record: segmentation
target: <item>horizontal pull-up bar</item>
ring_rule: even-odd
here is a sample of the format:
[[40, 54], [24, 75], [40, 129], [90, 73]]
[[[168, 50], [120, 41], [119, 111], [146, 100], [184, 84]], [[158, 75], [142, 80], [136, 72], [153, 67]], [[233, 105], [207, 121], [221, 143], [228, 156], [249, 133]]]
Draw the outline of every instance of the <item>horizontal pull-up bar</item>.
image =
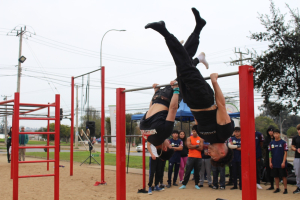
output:
[[[142, 137], [142, 135], [127, 135], [124, 137]], [[115, 137], [117, 136], [105, 135], [103, 136], [106, 137]]]
[[[154, 87], [150, 86], [152, 87], [146, 87], [131, 89], [125, 90], [122, 92], [129, 92], [142, 90], [151, 89]], [[236, 72], [232, 72], [223, 74], [219, 74], [218, 77], [219, 78], [230, 76], [237, 75], [240, 73], [237, 71]], [[156, 88], [168, 86], [171, 84], [163, 84], [161, 85], [157, 85]], [[209, 77], [204, 77], [205, 80], [209, 80], [211, 78]]]
[[77, 78], [82, 77], [82, 76], [90, 74], [97, 71], [101, 70], [101, 68], [98, 69], [87, 73], [74, 77], [74, 79]]

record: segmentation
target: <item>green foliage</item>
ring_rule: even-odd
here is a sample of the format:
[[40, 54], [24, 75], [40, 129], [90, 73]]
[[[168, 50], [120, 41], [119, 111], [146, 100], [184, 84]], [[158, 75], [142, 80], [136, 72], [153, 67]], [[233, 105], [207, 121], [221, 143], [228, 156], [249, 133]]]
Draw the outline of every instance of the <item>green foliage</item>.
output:
[[298, 133], [296, 127], [290, 127], [287, 131], [287, 135], [288, 137], [292, 137], [298, 135]]
[[[260, 42], [265, 41], [269, 41], [269, 48], [260, 55], [257, 55], [257, 58], [253, 60], [252, 64], [256, 69], [256, 73], [254, 73], [255, 79], [255, 87], [257, 91], [261, 91], [264, 98], [264, 106], [269, 108], [273, 115], [278, 116], [281, 110], [285, 108], [294, 112], [296, 114], [300, 107], [300, 73], [299, 69], [300, 63], [300, 20], [299, 13], [297, 13], [288, 7], [290, 11], [291, 20], [288, 23], [285, 19], [285, 15], [280, 13], [280, 11], [276, 9], [274, 3], [271, 1], [270, 9], [271, 15], [266, 15], [260, 14], [259, 17], [261, 23], [265, 28], [266, 32], [252, 33], [250, 38]], [[277, 98], [274, 102], [270, 101], [270, 98]]]
[[[71, 132], [70, 126], [61, 124], [60, 127], [60, 139], [64, 139], [66, 143], [67, 141], [68, 143], [68, 139], [70, 136], [70, 130]], [[55, 123], [50, 123], [49, 130], [50, 132], [54, 132], [55, 130]], [[36, 132], [47, 132], [47, 128], [46, 127], [42, 127]], [[54, 136], [52, 133], [50, 136], [50, 140], [54, 140]], [[42, 135], [42, 138], [47, 138], [47, 135]]]
[[264, 134], [264, 136], [266, 136], [266, 132], [269, 126], [272, 125], [276, 128], [278, 128], [278, 126], [274, 123], [273, 119], [270, 118], [265, 116], [260, 116], [255, 118], [255, 127], [256, 131], [258, 131]]

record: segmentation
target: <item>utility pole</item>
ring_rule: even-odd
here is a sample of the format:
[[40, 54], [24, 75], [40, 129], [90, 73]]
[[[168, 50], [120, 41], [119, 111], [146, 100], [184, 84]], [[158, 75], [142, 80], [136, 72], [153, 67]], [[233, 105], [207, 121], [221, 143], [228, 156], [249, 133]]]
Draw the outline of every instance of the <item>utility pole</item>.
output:
[[247, 53], [244, 53], [240, 51], [240, 47], [238, 51], [237, 51], [235, 47], [235, 53], [239, 54], [239, 59], [230, 61], [230, 65], [238, 65], [242, 66], [243, 65], [243, 61], [251, 61], [253, 59], [252, 56], [253, 55], [251, 52], [251, 57], [249, 58], [243, 58], [243, 54], [248, 55], [249, 55], [249, 51], [248, 49]]
[[78, 130], [78, 85], [76, 85], [76, 126], [75, 130], [76, 128], [75, 133], [75, 148], [78, 148], [78, 133], [79, 135]]
[[[19, 37], [19, 50], [18, 65], [18, 69], [17, 86], [17, 92], [21, 93], [20, 92], [20, 82], [22, 69], [21, 68], [21, 63], [23, 63], [26, 59], [25, 57], [22, 56], [22, 42], [23, 36], [30, 37], [31, 37], [31, 34], [35, 35], [35, 32], [31, 33], [31, 32], [26, 30], [26, 26], [22, 27], [18, 27], [18, 26], [13, 29], [13, 30], [6, 34], [9, 36], [15, 36]], [[21, 57], [25, 58], [25, 59], [22, 60]]]

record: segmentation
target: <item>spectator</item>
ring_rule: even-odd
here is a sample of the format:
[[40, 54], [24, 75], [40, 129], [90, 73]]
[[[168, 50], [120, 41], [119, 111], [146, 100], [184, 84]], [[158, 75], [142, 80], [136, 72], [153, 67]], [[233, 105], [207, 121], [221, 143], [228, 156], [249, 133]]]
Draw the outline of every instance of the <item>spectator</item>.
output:
[[220, 186], [220, 190], [225, 190], [225, 166], [216, 166], [212, 165], [213, 177], [213, 185], [212, 189], [217, 189], [219, 188], [218, 181], [218, 177], [220, 174], [220, 181], [219, 179]]
[[266, 174], [267, 182], [270, 182], [271, 186], [266, 190], [273, 190], [274, 188], [274, 179], [271, 175], [271, 170], [269, 162], [269, 154], [268, 147], [270, 143], [270, 142], [274, 140], [273, 132], [275, 128], [274, 128], [271, 124], [267, 130], [267, 136], [264, 141], [263, 146], [264, 151], [265, 149], [265, 154], [264, 165], [266, 168]]
[[203, 187], [203, 185], [205, 177], [205, 171], [207, 174], [208, 186], [212, 188], [211, 172], [211, 158], [208, 154], [208, 148], [209, 142], [205, 142], [203, 139], [203, 149], [201, 153], [202, 155], [202, 161], [200, 173], [200, 187]]
[[257, 187], [258, 189], [262, 189], [262, 187], [260, 185], [261, 174], [262, 160], [261, 161], [262, 157], [262, 151], [261, 147], [263, 146], [264, 139], [263, 134], [257, 131], [255, 133], [256, 149], [256, 167], [257, 183]]
[[188, 153], [187, 140], [186, 133], [182, 130], [181, 129], [179, 136], [183, 143], [183, 148], [181, 152], [181, 157], [179, 173], [179, 177], [180, 181], [179, 183], [182, 183], [184, 175], [184, 172], [187, 160]]
[[228, 145], [230, 149], [233, 149], [233, 158], [232, 162], [233, 172], [233, 177], [234, 187], [231, 188], [231, 190], [236, 189], [238, 189], [237, 184], [237, 179], [239, 179], [239, 187], [241, 191], [242, 187], [241, 182], [242, 184], [241, 175], [241, 140], [240, 127], [235, 127], [234, 130], [234, 135], [236, 136], [231, 137], [229, 141], [229, 145]]
[[170, 146], [169, 148], [174, 150], [175, 153], [173, 155], [170, 159], [169, 161], [168, 174], [168, 183], [167, 188], [169, 188], [171, 187], [173, 168], [174, 170], [173, 185], [176, 186], [178, 186], [178, 184], [176, 184], [177, 179], [180, 165], [181, 153], [182, 148], [183, 150], [183, 143], [181, 139], [179, 139], [179, 134], [177, 130], [173, 130], [172, 135], [172, 139], [168, 140], [170, 141]]
[[200, 189], [199, 185], [198, 187], [199, 181], [199, 172], [201, 168], [201, 159], [202, 157], [201, 152], [203, 148], [203, 142], [201, 139], [198, 135], [196, 129], [195, 125], [192, 129], [192, 131], [193, 135], [188, 138], [187, 139], [187, 145], [189, 149], [189, 152], [186, 167], [186, 172], [184, 177], [184, 181], [182, 183], [183, 185], [178, 189], [185, 189], [190, 177], [191, 172], [194, 168], [195, 185], [195, 189]]
[[300, 193], [300, 124], [297, 125], [297, 129], [298, 135], [294, 137], [293, 136], [292, 142], [292, 146], [291, 148], [294, 152], [295, 150], [295, 155], [294, 162], [293, 162], [296, 178], [296, 183], [297, 189], [293, 192], [294, 194], [299, 193]]
[[148, 151], [150, 154], [151, 155], [149, 159], [149, 180], [148, 185], [149, 187], [148, 194], [152, 195], [152, 187], [154, 176], [155, 176], [154, 192], [155, 191], [160, 191], [163, 189], [158, 186], [160, 178], [159, 175], [160, 177], [161, 171], [160, 173], [162, 163], [157, 153], [157, 151], [156, 147], [152, 144], [148, 142], [147, 143], [147, 147]]
[[[26, 146], [26, 145], [28, 142], [28, 135], [26, 134], [19, 134], [19, 145], [20, 147], [25, 146]], [[19, 161], [21, 161], [21, 157], [24, 162], [25, 160], [25, 155], [26, 149], [24, 148], [20, 148], [19, 151]], [[21, 132], [24, 132], [25, 128], [24, 130], [24, 127], [21, 127]]]
[[280, 138], [280, 132], [278, 129], [274, 129], [274, 135], [273, 133], [275, 140], [271, 141], [269, 145], [269, 159], [270, 167], [272, 170], [272, 176], [275, 178], [276, 190], [273, 192], [276, 193], [280, 192], [279, 185], [279, 177], [281, 177], [282, 178], [285, 190], [284, 190], [283, 194], [287, 194], [287, 166], [287, 155], [288, 147], [286, 142]]
[[10, 158], [10, 154], [9, 150], [11, 146], [11, 140], [12, 132], [12, 128], [11, 126], [9, 133], [8, 132], [7, 143], [7, 155], [8, 163], [10, 163], [11, 159]]

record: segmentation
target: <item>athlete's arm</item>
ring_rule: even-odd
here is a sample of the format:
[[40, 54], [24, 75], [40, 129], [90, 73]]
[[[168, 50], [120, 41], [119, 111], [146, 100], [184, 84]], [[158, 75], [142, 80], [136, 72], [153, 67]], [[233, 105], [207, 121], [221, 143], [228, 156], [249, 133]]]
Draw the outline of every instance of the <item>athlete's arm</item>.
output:
[[215, 98], [218, 109], [217, 112], [217, 124], [222, 125], [224, 125], [230, 122], [231, 122], [231, 120], [226, 110], [225, 99], [222, 92], [220, 87], [217, 81], [218, 75], [217, 73], [214, 73], [210, 75], [211, 80], [214, 90], [215, 94]]
[[[169, 121], [174, 122], [176, 115], [178, 107], [178, 102], [179, 94], [174, 94], [174, 92], [169, 106], [169, 111], [167, 116], [166, 121]], [[177, 86], [173, 86], [176, 81], [171, 81], [170, 86], [171, 84], [172, 88], [178, 88]]]
[[190, 149], [196, 149], [200, 147], [196, 147], [200, 145], [192, 145], [191, 142], [191, 140], [189, 136], [187, 139], [187, 147]]

